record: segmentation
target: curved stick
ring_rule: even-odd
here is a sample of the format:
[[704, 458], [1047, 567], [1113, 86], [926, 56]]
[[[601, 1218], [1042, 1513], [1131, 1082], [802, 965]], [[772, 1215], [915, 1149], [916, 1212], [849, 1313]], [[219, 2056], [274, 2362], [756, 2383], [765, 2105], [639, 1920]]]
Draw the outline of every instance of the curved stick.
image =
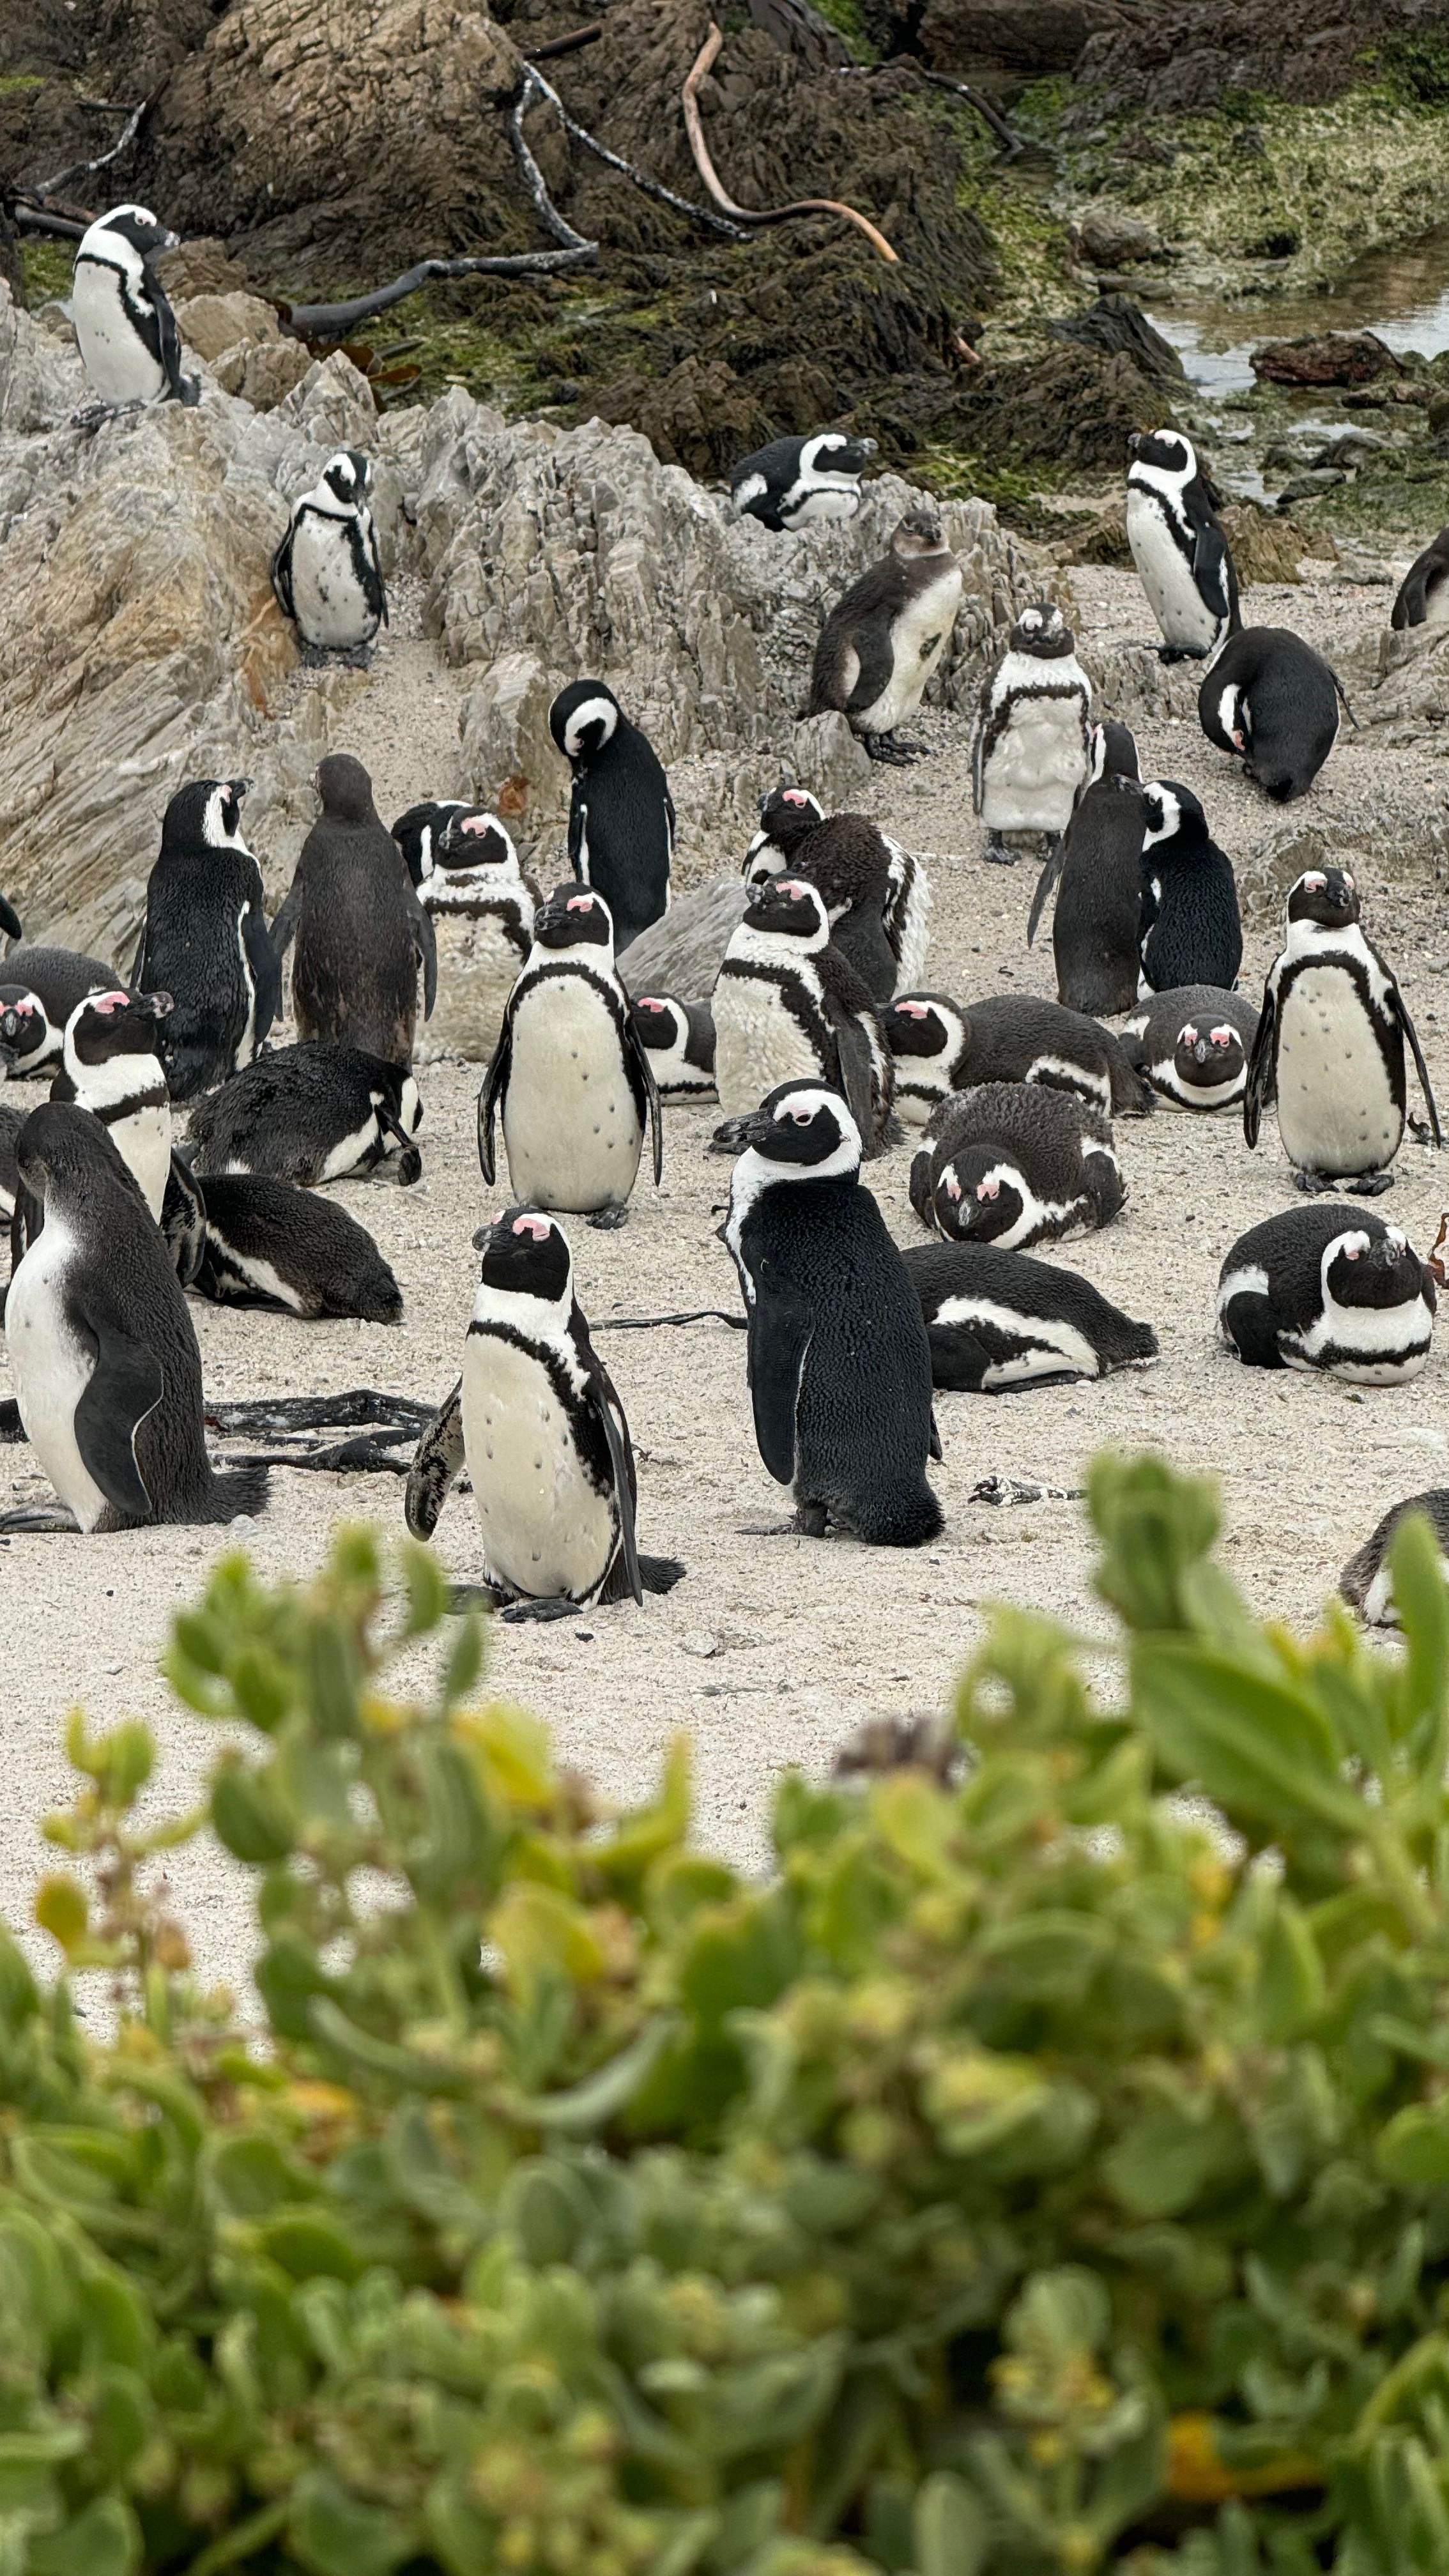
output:
[[639, 189], [680, 212], [737, 241], [746, 238], [739, 226], [679, 195], [608, 147], [569, 114], [556, 90], [534, 70], [534, 85], [552, 104], [567, 132], [586, 149], [608, 166], [625, 176]]
[[[145, 117], [160, 95], [159, 88], [127, 110], [127, 121], [118, 139], [111, 147], [96, 158], [72, 164], [46, 178], [30, 183], [21, 183], [29, 194], [40, 198], [55, 193], [71, 181], [99, 172], [123, 154], [135, 140]], [[119, 102], [114, 112], [121, 112]]]
[[711, 21], [708, 37], [683, 85], [682, 99], [684, 118], [693, 157], [707, 191], [726, 213], [750, 225], [765, 225], [814, 214], [831, 214], [844, 218], [862, 231], [882, 258], [898, 265], [898, 255], [880, 231], [863, 215], [843, 202], [830, 200], [803, 200], [769, 211], [749, 210], [737, 204], [722, 187], [707, 149], [698, 104], [698, 85], [716, 60], [724, 41], [719, 27]]
[[385, 287], [347, 303], [287, 306], [279, 301], [276, 308], [286, 331], [297, 338], [343, 339], [361, 323], [390, 308], [435, 278], [447, 279], [482, 274], [511, 276], [548, 275], [571, 268], [597, 257], [596, 245], [582, 248], [494, 257], [424, 260]]
[[541, 172], [524, 136], [523, 119], [535, 96], [547, 100], [549, 87], [530, 65], [509, 115], [509, 126], [515, 152], [525, 184], [543, 224], [565, 248], [578, 253], [597, 254], [599, 244], [579, 234], [565, 219], [550, 198]]

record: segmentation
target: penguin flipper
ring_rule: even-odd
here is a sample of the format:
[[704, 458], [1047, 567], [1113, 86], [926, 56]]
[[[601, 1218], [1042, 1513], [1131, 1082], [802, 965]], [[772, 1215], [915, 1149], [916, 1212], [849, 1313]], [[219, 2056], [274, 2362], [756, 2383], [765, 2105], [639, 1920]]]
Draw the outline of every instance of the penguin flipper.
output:
[[146, 283], [155, 311], [159, 342], [159, 355], [171, 397], [185, 405], [194, 406], [199, 400], [200, 389], [198, 380], [184, 377], [181, 366], [181, 338], [174, 311], [148, 264], [145, 270]]
[[847, 640], [847, 650], [856, 664], [855, 680], [844, 699], [844, 711], [848, 716], [868, 709], [884, 694], [891, 680], [894, 668], [894, 655], [888, 626], [883, 634], [880, 625], [874, 621], [855, 629]]
[[97, 1349], [96, 1367], [74, 1410], [74, 1434], [83, 1465], [108, 1502], [132, 1522], [150, 1522], [154, 1507], [135, 1455], [136, 1434], [162, 1399], [165, 1381], [156, 1354], [119, 1331], [110, 1321], [93, 1320], [77, 1309], [75, 1318]]
[[1411, 1050], [1422, 1094], [1429, 1116], [1434, 1146], [1442, 1149], [1443, 1137], [1438, 1113], [1419, 1039], [1401, 992], [1397, 996], [1399, 1013], [1403, 1029]]
[[507, 1085], [511, 1062], [512, 1014], [510, 1009], [505, 1014], [498, 1041], [488, 1065], [478, 1099], [477, 1118], [477, 1140], [480, 1168], [486, 1184], [492, 1187], [496, 1174], [493, 1131], [496, 1112]]
[[1228, 619], [1237, 606], [1236, 585], [1231, 555], [1224, 530], [1215, 518], [1206, 522], [1198, 531], [1193, 556], [1193, 574], [1200, 595], [1220, 618]]
[[260, 1047], [274, 1022], [280, 1016], [282, 1004], [282, 978], [280, 954], [267, 930], [264, 914], [258, 904], [249, 902], [243, 908], [240, 921], [242, 941], [255, 986], [255, 1044]]
[[789, 1487], [795, 1478], [797, 1451], [797, 1415], [805, 1364], [813, 1333], [813, 1319], [807, 1307], [779, 1293], [766, 1273], [754, 1279], [755, 1295], [749, 1318], [748, 1371], [757, 1444], [766, 1469], [777, 1483]]
[[633, 1077], [633, 1086], [641, 1105], [641, 1121], [647, 1117], [651, 1137], [653, 1178], [656, 1187], [661, 1183], [663, 1163], [663, 1123], [658, 1089], [649, 1052], [642, 1040], [632, 1007], [627, 1006], [624, 1018], [624, 1046], [627, 1065]]
[[869, 1037], [860, 1017], [840, 1006], [827, 990], [826, 1001], [836, 1045], [842, 1094], [861, 1134], [864, 1153], [868, 1158], [880, 1150], [882, 1118], [873, 1080], [875, 1067]]
[[13, 940], [19, 941], [23, 936], [23, 929], [20, 917], [6, 898], [0, 895], [0, 928]]
[[386, 626], [390, 623], [385, 585], [381, 565], [376, 526], [369, 516], [365, 568], [363, 586], [365, 599], [370, 612], [378, 617], [381, 625]]
[[295, 607], [292, 574], [292, 556], [295, 524], [290, 524], [277, 548], [271, 563], [271, 578], [274, 594], [285, 615], [295, 621]]
[[277, 967], [279, 999], [281, 962], [296, 930], [302, 900], [300, 876], [295, 874], [292, 884], [282, 905], [274, 917], [270, 929], [270, 938]]
[[1050, 849], [1040, 874], [1028, 920], [1026, 945], [1031, 948], [1046, 903], [1061, 873], [1065, 851], [1065, 835], [1058, 835], [1055, 846]]
[[581, 883], [588, 883], [586, 833], [587, 803], [582, 791], [582, 782], [577, 776], [574, 781], [569, 810], [566, 854], [572, 874]]
[[1276, 996], [1270, 979], [1265, 987], [1258, 1027], [1248, 1065], [1243, 1101], [1243, 1124], [1245, 1141], [1250, 1149], [1256, 1146], [1263, 1107], [1269, 1095], [1276, 1050]]
[[424, 1021], [432, 1017], [437, 991], [437, 953], [436, 932], [432, 915], [413, 897], [413, 918], [415, 953], [423, 969], [424, 985]]
[[184, 1289], [194, 1285], [206, 1253], [206, 1210], [202, 1186], [173, 1150], [162, 1206], [160, 1226], [180, 1284]]
[[460, 1377], [423, 1433], [409, 1471], [404, 1504], [407, 1527], [413, 1536], [424, 1541], [432, 1536], [449, 1491], [464, 1467], [465, 1459]]
[[596, 1414], [608, 1448], [619, 1523], [619, 1540], [628, 1592], [638, 1605], [643, 1605], [643, 1589], [637, 1547], [632, 1456], [622, 1410], [606, 1370], [597, 1361], [586, 1384], [586, 1394]]

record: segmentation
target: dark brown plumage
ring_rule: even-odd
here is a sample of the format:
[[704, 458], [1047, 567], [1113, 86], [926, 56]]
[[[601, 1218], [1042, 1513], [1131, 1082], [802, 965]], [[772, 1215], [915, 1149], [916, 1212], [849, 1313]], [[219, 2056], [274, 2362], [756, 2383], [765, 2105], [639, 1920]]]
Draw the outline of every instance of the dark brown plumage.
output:
[[393, 1064], [406, 1066], [411, 1060], [416, 1018], [418, 966], [424, 969], [425, 1017], [431, 1016], [436, 986], [436, 950], [433, 924], [419, 903], [397, 844], [376, 813], [369, 775], [359, 760], [334, 753], [320, 763], [316, 782], [323, 809], [304, 844], [289, 893], [272, 927], [279, 962], [295, 932], [292, 1003], [302, 1041], [352, 1047]]

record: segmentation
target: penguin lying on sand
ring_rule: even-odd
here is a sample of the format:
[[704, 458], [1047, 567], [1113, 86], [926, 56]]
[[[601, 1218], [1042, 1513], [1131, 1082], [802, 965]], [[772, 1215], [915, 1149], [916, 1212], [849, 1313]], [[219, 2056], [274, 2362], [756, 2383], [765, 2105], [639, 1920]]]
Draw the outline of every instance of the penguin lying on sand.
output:
[[751, 1115], [765, 1092], [784, 1082], [803, 1079], [843, 1094], [869, 1157], [880, 1152], [888, 1140], [894, 1072], [878, 1014], [865, 987], [831, 941], [824, 900], [817, 886], [789, 877], [770, 877], [751, 891], [744, 920], [731, 939], [712, 999], [717, 1089], [728, 1119], [715, 1138], [721, 1149], [738, 1150], [733, 1121]]
[[1091, 682], [1076, 657], [1073, 634], [1055, 603], [1044, 601], [1024, 611], [1010, 632], [1007, 652], [981, 693], [972, 752], [974, 808], [986, 827], [985, 859], [994, 864], [1015, 865], [1015, 857], [1000, 837], [1007, 831], [1043, 834], [1053, 846], [1070, 822], [1075, 801], [1089, 774]]
[[515, 1207], [473, 1237], [483, 1259], [461, 1376], [419, 1445], [407, 1486], [406, 1518], [415, 1537], [430, 1539], [450, 1487], [466, 1463], [482, 1534], [486, 1584], [506, 1619], [545, 1618], [670, 1590], [686, 1570], [677, 1560], [639, 1557], [635, 1534], [636, 1472], [625, 1413], [574, 1294], [570, 1247], [560, 1227], [545, 1213]]
[[815, 653], [806, 717], [832, 711], [843, 712], [871, 758], [899, 764], [919, 754], [925, 746], [900, 739], [897, 728], [913, 715], [950, 642], [965, 586], [960, 563], [949, 547], [937, 511], [923, 503], [904, 515], [891, 538], [890, 552], [851, 586], [827, 617]]
[[180, 336], [174, 313], [154, 270], [155, 258], [178, 244], [179, 236], [163, 227], [149, 209], [127, 202], [91, 223], [77, 246], [72, 285], [71, 312], [83, 368], [100, 401], [93, 411], [76, 415], [77, 425], [94, 426], [111, 411], [173, 400], [192, 407], [200, 400], [200, 379], [182, 374]]
[[1143, 788], [1145, 811], [1141, 948], [1143, 980], [1155, 991], [1201, 982], [1231, 989], [1240, 970], [1243, 943], [1235, 877], [1231, 861], [1211, 839], [1202, 805], [1191, 791], [1175, 781], [1152, 781]]
[[1198, 703], [1201, 728], [1216, 747], [1242, 758], [1246, 772], [1274, 802], [1286, 803], [1305, 795], [1327, 759], [1338, 735], [1340, 700], [1352, 718], [1338, 678], [1324, 658], [1289, 629], [1253, 626], [1230, 635], [1202, 682]]
[[1163, 431], [1130, 435], [1126, 507], [1127, 538], [1134, 564], [1164, 637], [1158, 656], [1165, 663], [1206, 658], [1240, 623], [1237, 576], [1226, 536], [1216, 515], [1192, 444], [1181, 432]]
[[793, 531], [812, 523], [853, 519], [860, 506], [860, 476], [878, 449], [874, 439], [856, 439], [841, 431], [823, 431], [804, 437], [783, 437], [737, 462], [730, 470], [731, 499], [736, 512], [753, 517], [773, 531]]
[[1110, 1304], [1090, 1282], [1066, 1268], [980, 1241], [914, 1246], [902, 1256], [920, 1300], [931, 1349], [933, 1384], [939, 1389], [986, 1393], [1099, 1378], [1158, 1356], [1158, 1339], [1151, 1325], [1134, 1321]]
[[1017, 1083], [991, 1083], [949, 1097], [934, 1114], [910, 1169], [910, 1202], [925, 1225], [947, 1241], [989, 1241], [1009, 1251], [1109, 1223], [1127, 1195], [1114, 1149], [1110, 1123], [1099, 1111], [1070, 1094]]
[[366, 668], [379, 627], [388, 623], [388, 607], [370, 501], [374, 469], [361, 451], [343, 448], [330, 456], [316, 485], [292, 502], [288, 528], [273, 558], [270, 577], [278, 603], [298, 629], [303, 662], [314, 665], [336, 660]]
[[1396, 596], [1390, 619], [1392, 630], [1401, 631], [1423, 624], [1438, 626], [1449, 622], [1449, 526], [1441, 530], [1411, 566]]
[[376, 813], [370, 777], [362, 763], [349, 755], [329, 754], [319, 764], [315, 781], [321, 808], [300, 853], [290, 890], [271, 927], [278, 962], [296, 934], [291, 1000], [302, 1040], [356, 1049], [404, 1066], [411, 1061], [416, 1022], [418, 970], [424, 973], [424, 1018], [431, 1017], [436, 993], [437, 953], [434, 926], [414, 891], [397, 845]]
[[213, 1175], [197, 1185], [202, 1203], [203, 1238], [191, 1283], [197, 1294], [215, 1303], [275, 1308], [304, 1318], [351, 1317], [387, 1325], [402, 1322], [403, 1298], [395, 1276], [372, 1237], [343, 1207], [310, 1191], [262, 1174]]
[[676, 824], [675, 811], [665, 772], [646, 734], [625, 715], [612, 691], [600, 680], [580, 680], [558, 694], [549, 711], [549, 727], [556, 746], [569, 763], [573, 774], [568, 833], [568, 858], [578, 882], [596, 888], [608, 906], [620, 952], [669, 911]]
[[1219, 1334], [1246, 1364], [1268, 1369], [1320, 1370], [1351, 1382], [1372, 1385], [1398, 1384], [1419, 1375], [1428, 1357], [1436, 1303], [1434, 1279], [1400, 1230], [1388, 1228], [1376, 1214], [1332, 1203], [1290, 1209], [1252, 1228], [1233, 1245], [1222, 1266], [1216, 1302]]
[[1039, 1083], [1076, 1094], [1107, 1113], [1146, 1114], [1155, 1105], [1153, 1096], [1115, 1035], [1090, 1018], [1030, 995], [994, 995], [963, 1008], [938, 993], [905, 995], [883, 1014], [883, 1027], [895, 1061], [895, 1105], [904, 1123], [922, 1127], [949, 1093], [987, 1082]]
[[241, 1071], [191, 1110], [186, 1154], [198, 1178], [241, 1173], [262, 1174], [306, 1188], [371, 1171], [393, 1154], [399, 1154], [398, 1179], [406, 1186], [421, 1176], [421, 1156], [413, 1141], [424, 1111], [412, 1073], [351, 1048], [296, 1046], [274, 1051]]
[[634, 1022], [648, 1054], [660, 1101], [717, 1099], [714, 1024], [708, 1004], [686, 1002], [667, 995], [634, 996], [631, 1005]]
[[1431, 1489], [1398, 1502], [1385, 1513], [1366, 1542], [1345, 1565], [1339, 1579], [1339, 1593], [1360, 1615], [1366, 1624], [1393, 1627], [1400, 1625], [1388, 1555], [1389, 1545], [1400, 1523], [1409, 1513], [1420, 1513], [1429, 1520], [1445, 1570], [1449, 1574], [1449, 1489]]
[[1191, 985], [1158, 993], [1128, 1020], [1122, 1034], [1123, 1050], [1160, 1094], [1186, 1108], [1209, 1112], [1227, 1107], [1242, 1099], [1247, 1080], [1247, 1060], [1257, 1035], [1259, 1013], [1243, 996], [1209, 985]]
[[901, 989], [907, 966], [913, 983], [924, 969], [932, 894], [921, 863], [864, 816], [848, 812], [825, 817], [815, 799], [800, 789], [782, 788], [761, 803], [761, 827], [750, 844], [743, 871], [749, 886], [779, 872], [815, 883], [826, 903], [832, 941], [879, 1005]]
[[162, 1033], [161, 1052], [171, 1097], [182, 1102], [223, 1080], [257, 1055], [281, 1007], [281, 974], [266, 921], [261, 872], [241, 833], [241, 806], [249, 781], [209, 779], [191, 782], [170, 798], [163, 821], [161, 849], [148, 880], [146, 912], [130, 979], [134, 990], [166, 989], [174, 1004]]
[[66, 1026], [78, 1003], [90, 993], [115, 990], [121, 981], [112, 965], [80, 952], [27, 943], [12, 947], [0, 963], [0, 985], [8, 996], [24, 994], [39, 1003], [46, 1022], [45, 1034], [38, 1046], [26, 1046], [25, 1071], [36, 1072], [55, 1063], [62, 1053]]

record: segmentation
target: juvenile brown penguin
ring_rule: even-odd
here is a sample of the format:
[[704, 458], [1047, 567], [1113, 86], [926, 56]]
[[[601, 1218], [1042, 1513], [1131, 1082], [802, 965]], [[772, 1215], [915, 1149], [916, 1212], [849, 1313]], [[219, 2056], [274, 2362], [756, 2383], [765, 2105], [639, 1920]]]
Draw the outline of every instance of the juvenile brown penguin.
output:
[[396, 1065], [410, 1063], [415, 1032], [418, 966], [424, 975], [424, 1017], [431, 1017], [436, 991], [436, 945], [433, 924], [419, 903], [399, 847], [375, 810], [370, 777], [363, 764], [348, 754], [328, 754], [315, 773], [322, 810], [303, 845], [291, 888], [272, 928], [278, 964], [296, 934], [291, 1001], [302, 1041], [350, 1047]]
[[893, 534], [889, 552], [854, 583], [829, 614], [817, 645], [806, 716], [840, 710], [873, 759], [902, 764], [925, 747], [899, 739], [896, 728], [914, 714], [950, 640], [963, 593], [963, 574], [934, 508], [923, 503], [904, 515]]

